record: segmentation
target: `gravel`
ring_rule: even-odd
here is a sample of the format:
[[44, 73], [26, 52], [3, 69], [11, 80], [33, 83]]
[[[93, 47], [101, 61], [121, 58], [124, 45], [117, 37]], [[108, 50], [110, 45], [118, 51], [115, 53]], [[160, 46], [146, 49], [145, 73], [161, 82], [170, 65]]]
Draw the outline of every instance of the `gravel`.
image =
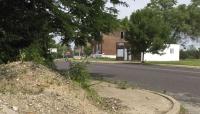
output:
[[63, 77], [58, 73], [44, 66], [35, 64], [31, 62], [19, 63], [21, 62], [15, 62], [8, 64], [0, 65], [0, 114], [95, 114], [103, 114], [105, 113], [90, 103], [85, 97], [86, 93], [77, 85]]

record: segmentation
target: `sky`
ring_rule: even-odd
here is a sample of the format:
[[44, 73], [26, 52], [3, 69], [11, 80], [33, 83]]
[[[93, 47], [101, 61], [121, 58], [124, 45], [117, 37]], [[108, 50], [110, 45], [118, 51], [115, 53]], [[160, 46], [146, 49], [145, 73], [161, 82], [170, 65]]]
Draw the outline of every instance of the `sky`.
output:
[[[117, 6], [117, 8], [119, 11], [118, 18], [121, 19], [127, 16], [128, 18], [132, 13], [132, 12], [136, 11], [136, 10], [144, 8], [150, 1], [151, 0], [123, 0], [126, 1], [129, 5], [129, 7]], [[178, 2], [178, 4], [189, 4], [191, 0], [177, 0]], [[57, 43], [60, 42], [60, 37], [55, 37], [57, 38], [53, 38], [55, 39]], [[109, 6], [112, 4], [107, 4], [107, 6]]]
[[[136, 10], [144, 8], [150, 1], [151, 0], [126, 0], [126, 1], [129, 5], [129, 7], [118, 6], [117, 8], [119, 11], [119, 13], [118, 18], [121, 19], [127, 16], [128, 18], [132, 13], [132, 12], [136, 11]], [[178, 4], [189, 4], [191, 0], [178, 0]]]

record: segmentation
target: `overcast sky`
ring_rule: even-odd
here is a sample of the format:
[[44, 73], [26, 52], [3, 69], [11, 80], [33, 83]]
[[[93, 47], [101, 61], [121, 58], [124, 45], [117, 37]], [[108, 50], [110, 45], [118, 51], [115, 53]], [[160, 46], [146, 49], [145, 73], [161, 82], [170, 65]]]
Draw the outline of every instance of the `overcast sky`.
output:
[[[117, 9], [119, 9], [119, 14], [118, 18], [121, 19], [127, 16], [129, 17], [130, 16], [132, 12], [136, 11], [137, 9], [141, 9], [145, 7], [150, 1], [151, 0], [134, 0], [136, 1], [132, 0], [126, 0], [129, 5], [129, 7], [118, 6]], [[178, 0], [178, 4], [189, 4], [191, 0]]]

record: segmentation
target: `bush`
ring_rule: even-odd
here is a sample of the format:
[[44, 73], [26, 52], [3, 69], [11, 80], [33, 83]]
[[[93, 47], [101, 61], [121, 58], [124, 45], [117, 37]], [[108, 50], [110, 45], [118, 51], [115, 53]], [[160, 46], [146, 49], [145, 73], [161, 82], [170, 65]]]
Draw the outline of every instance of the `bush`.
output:
[[189, 50], [185, 50], [187, 51], [181, 50], [180, 53], [180, 59], [200, 59], [200, 49], [196, 50], [198, 49], [191, 49]]
[[32, 61], [39, 64], [44, 64], [44, 60], [45, 60], [41, 55], [41, 51], [42, 53], [41, 49], [38, 48], [37, 45], [33, 44], [27, 48], [23, 49], [20, 54], [20, 58], [23, 62], [23, 60], [28, 61]]
[[86, 58], [92, 54], [92, 48], [87, 46], [88, 47], [84, 47], [84, 53], [86, 57]]
[[81, 84], [81, 86], [85, 88], [86, 87], [88, 87], [90, 75], [87, 69], [85, 68], [87, 68], [85, 63], [73, 63], [70, 65], [69, 74], [70, 79], [74, 80], [75, 81], [76, 81]]
[[25, 61], [31, 61], [38, 64], [42, 64], [48, 67], [53, 68], [54, 66], [53, 62], [54, 56], [49, 53], [48, 54], [48, 50], [45, 50], [41, 48], [43, 47], [39, 46], [39, 43], [32, 43], [30, 46], [22, 50], [20, 50], [20, 54], [19, 57], [22, 62]]

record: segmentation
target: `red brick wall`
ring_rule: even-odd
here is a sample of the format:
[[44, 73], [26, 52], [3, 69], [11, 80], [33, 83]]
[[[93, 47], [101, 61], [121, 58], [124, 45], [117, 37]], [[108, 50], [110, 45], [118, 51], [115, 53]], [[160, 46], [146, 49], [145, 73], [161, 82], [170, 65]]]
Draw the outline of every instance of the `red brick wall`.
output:
[[106, 55], [116, 55], [116, 43], [119, 42], [125, 42], [125, 40], [123, 39], [121, 39], [121, 32], [114, 32], [107, 35], [105, 35], [103, 36], [102, 49], [102, 53], [104, 53]]

